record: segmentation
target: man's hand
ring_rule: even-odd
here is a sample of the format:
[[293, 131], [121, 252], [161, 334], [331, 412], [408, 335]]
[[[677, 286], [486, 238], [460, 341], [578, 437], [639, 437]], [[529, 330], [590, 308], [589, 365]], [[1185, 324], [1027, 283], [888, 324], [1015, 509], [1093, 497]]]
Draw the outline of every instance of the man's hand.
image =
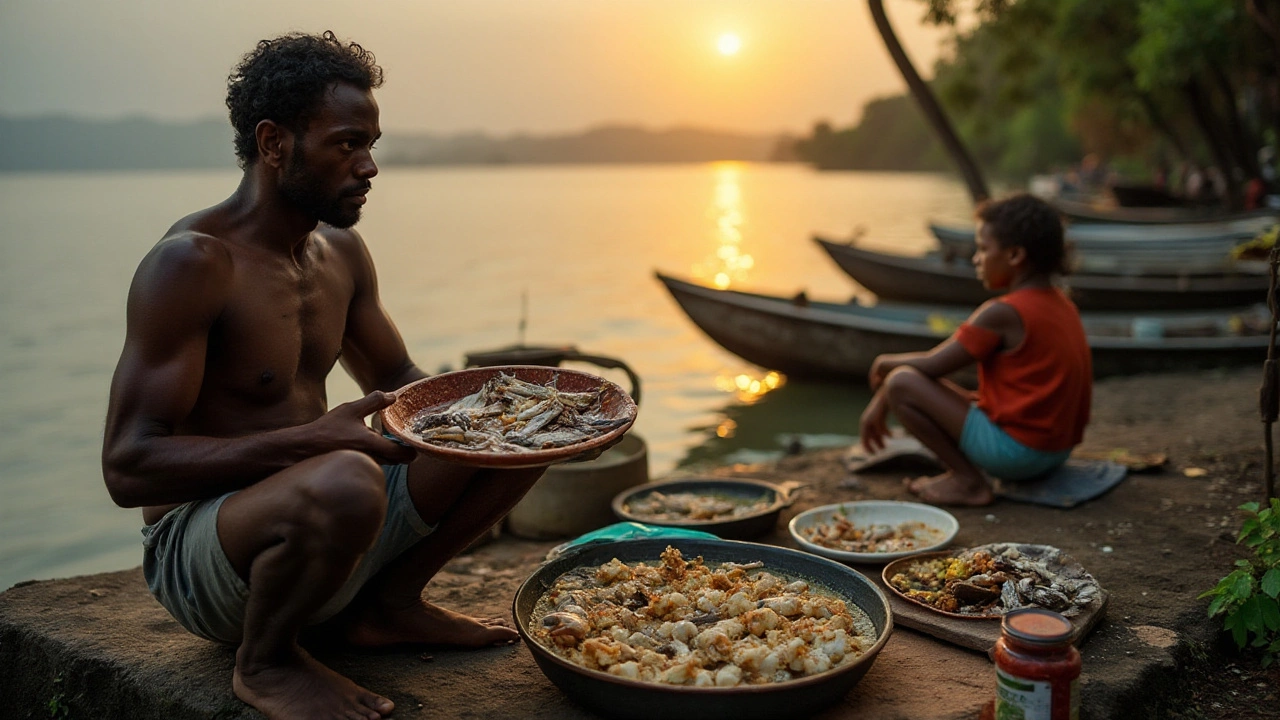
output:
[[393, 404], [397, 394], [375, 390], [363, 398], [339, 405], [313, 422], [310, 427], [319, 433], [320, 446], [335, 449], [350, 449], [363, 452], [382, 464], [398, 464], [410, 462], [416, 458], [417, 451], [388, 439], [366, 425], [365, 418]]
[[883, 390], [879, 390], [874, 395], [861, 416], [860, 425], [861, 444], [868, 453], [876, 453], [885, 447], [885, 441], [889, 436], [887, 422], [889, 411]]

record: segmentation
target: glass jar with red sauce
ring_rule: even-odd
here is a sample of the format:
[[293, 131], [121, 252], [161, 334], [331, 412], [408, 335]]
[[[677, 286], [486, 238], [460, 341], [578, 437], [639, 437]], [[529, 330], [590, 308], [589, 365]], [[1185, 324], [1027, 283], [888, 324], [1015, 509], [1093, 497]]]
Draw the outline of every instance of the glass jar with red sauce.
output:
[[1079, 713], [1078, 680], [1082, 666], [1080, 654], [1072, 644], [1075, 629], [1067, 618], [1055, 612], [1037, 608], [1025, 608], [1008, 612], [1002, 618], [1002, 633], [993, 650], [997, 679], [994, 717], [998, 720], [1013, 718], [1029, 720], [1077, 720]]

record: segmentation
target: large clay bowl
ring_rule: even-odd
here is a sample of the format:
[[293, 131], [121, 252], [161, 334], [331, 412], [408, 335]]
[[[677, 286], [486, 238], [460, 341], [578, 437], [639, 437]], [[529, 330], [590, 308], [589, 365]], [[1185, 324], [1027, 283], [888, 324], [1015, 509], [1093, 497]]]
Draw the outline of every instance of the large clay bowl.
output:
[[[502, 468], [541, 467], [577, 459], [590, 459], [620, 440], [635, 421], [637, 405], [620, 386], [606, 379], [581, 371], [543, 366], [512, 365], [472, 368], [439, 374], [410, 384], [399, 390], [396, 402], [379, 413], [384, 429], [403, 443], [439, 459], [462, 465]], [[426, 442], [409, 429], [412, 418], [425, 409], [445, 407], [480, 390], [484, 383], [501, 372], [525, 381], [542, 385], [551, 385], [565, 392], [586, 392], [603, 388], [602, 415], [627, 421], [608, 432], [568, 446], [520, 452], [473, 451]]]
[[[871, 580], [846, 565], [789, 548], [738, 541], [680, 538], [652, 538], [582, 545], [542, 565], [519, 587], [513, 603], [513, 615], [520, 635], [543, 673], [566, 694], [588, 709], [606, 717], [645, 720], [656, 718], [687, 718], [701, 720], [739, 720], [806, 717], [839, 702], [869, 670], [893, 629], [892, 612], [886, 595]], [[562, 574], [580, 567], [596, 567], [616, 557], [627, 564], [660, 562], [660, 554], [668, 545], [676, 547], [687, 558], [702, 556], [707, 563], [764, 561], [764, 569], [804, 578], [837, 594], [848, 604], [862, 608], [875, 627], [876, 642], [858, 659], [826, 672], [781, 683], [728, 688], [680, 686], [629, 680], [568, 662], [539, 644], [527, 631], [537, 602]]]

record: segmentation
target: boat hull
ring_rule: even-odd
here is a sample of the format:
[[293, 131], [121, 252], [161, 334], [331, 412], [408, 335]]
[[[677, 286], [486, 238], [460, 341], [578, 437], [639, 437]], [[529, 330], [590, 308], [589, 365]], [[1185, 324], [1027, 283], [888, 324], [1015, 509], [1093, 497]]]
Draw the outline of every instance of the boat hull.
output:
[[[1076, 274], [1065, 278], [1073, 301], [1082, 311], [1103, 310], [1121, 310], [1125, 311], [1221, 308], [1242, 306], [1265, 301], [1268, 284], [1267, 275], [1255, 273], [1232, 273], [1212, 276], [1168, 277]], [[948, 260], [942, 256], [909, 257], [876, 252], [819, 238], [814, 239], [848, 276], [882, 300], [975, 306], [997, 294], [984, 288], [967, 260]]]
[[[658, 278], [697, 327], [720, 346], [748, 362], [798, 378], [864, 382], [876, 355], [929, 350], [950, 335], [970, 310], [963, 307], [883, 304], [874, 308], [814, 302], [704, 287], [657, 273]], [[1134, 337], [1127, 335], [1140, 317], [1125, 313], [1100, 313], [1084, 316], [1096, 377], [1262, 363], [1268, 342], [1267, 335], [1209, 335], [1227, 325], [1247, 322], [1256, 328], [1262, 320], [1259, 306], [1213, 313], [1151, 313], [1140, 316], [1149, 325], [1194, 333], [1198, 322], [1206, 334], [1192, 337]]]
[[[1147, 225], [1094, 224], [1068, 227], [1065, 238], [1072, 250], [1072, 261], [1078, 271], [1094, 274], [1125, 275], [1207, 275], [1231, 272], [1237, 269], [1231, 253], [1238, 244], [1255, 237], [1277, 221], [1273, 215], [1226, 222]], [[935, 238], [941, 251], [949, 257], [962, 258], [972, 255], [974, 248], [974, 231], [973, 227], [928, 223], [929, 230]]]

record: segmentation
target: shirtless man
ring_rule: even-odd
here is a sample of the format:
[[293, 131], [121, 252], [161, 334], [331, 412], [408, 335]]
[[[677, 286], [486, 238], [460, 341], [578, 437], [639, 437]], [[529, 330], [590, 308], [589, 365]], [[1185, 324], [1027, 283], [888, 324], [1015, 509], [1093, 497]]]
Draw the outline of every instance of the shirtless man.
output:
[[[320, 664], [298, 645], [299, 632], [309, 625], [358, 645], [424, 643], [479, 647], [513, 642], [518, 634], [502, 620], [472, 618], [427, 603], [421, 591], [442, 566], [503, 517], [540, 476], [542, 469], [491, 471], [440, 463], [388, 440], [367, 425], [365, 418], [394, 402], [396, 390], [427, 375], [411, 361], [401, 337], [379, 301], [375, 272], [365, 242], [353, 229], [378, 169], [370, 153], [379, 135], [379, 111], [372, 94], [383, 78], [370, 52], [325, 35], [289, 35], [260, 43], [230, 75], [227, 101], [244, 178], [229, 199], [179, 220], [141, 262], [128, 295], [126, 342], [111, 386], [103, 452], [103, 473], [113, 501], [124, 507], [144, 507], [144, 571], [153, 593], [181, 624], [202, 637], [239, 646], [232, 681], [235, 694], [271, 718], [383, 718], [394, 704]], [[338, 359], [367, 396], [328, 410], [325, 379]]]

